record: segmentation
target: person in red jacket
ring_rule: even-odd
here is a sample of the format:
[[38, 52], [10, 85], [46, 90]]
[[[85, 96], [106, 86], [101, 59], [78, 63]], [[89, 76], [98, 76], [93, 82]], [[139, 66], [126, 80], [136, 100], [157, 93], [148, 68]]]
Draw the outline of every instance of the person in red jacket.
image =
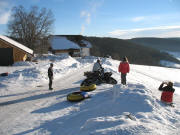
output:
[[118, 71], [121, 72], [121, 84], [126, 85], [126, 76], [128, 72], [129, 74], [130, 69], [127, 57], [124, 57], [122, 62], [121, 62], [119, 66]]
[[[162, 91], [161, 97], [161, 101], [162, 101], [168, 104], [172, 104], [173, 102], [173, 94], [175, 90], [173, 87], [173, 83], [171, 82], [164, 82], [159, 86], [159, 90]], [[163, 87], [164, 84], [165, 84], [167, 85]]]

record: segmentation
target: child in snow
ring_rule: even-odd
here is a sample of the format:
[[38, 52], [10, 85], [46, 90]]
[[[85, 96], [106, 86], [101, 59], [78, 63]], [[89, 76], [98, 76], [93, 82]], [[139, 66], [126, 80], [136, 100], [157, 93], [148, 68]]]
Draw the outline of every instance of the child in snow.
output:
[[93, 72], [97, 75], [99, 80], [102, 80], [102, 78], [104, 75], [104, 69], [101, 64], [101, 61], [98, 59], [96, 63], [94, 64], [93, 68]]
[[51, 63], [49, 68], [48, 69], [49, 84], [49, 90], [53, 90], [52, 86], [53, 74], [53, 63]]
[[124, 57], [122, 62], [121, 62], [119, 66], [118, 71], [121, 72], [121, 84], [126, 85], [126, 76], [128, 72], [129, 74], [130, 69], [127, 57]]
[[[159, 86], [159, 90], [162, 91], [161, 97], [161, 101], [162, 101], [168, 104], [172, 104], [173, 100], [173, 94], [175, 90], [173, 87], [173, 83], [171, 82], [164, 82]], [[164, 84], [165, 84], [167, 85], [163, 87]]]
[[98, 59], [96, 63], [94, 64], [93, 68], [93, 72], [100, 71], [103, 69], [101, 63], [99, 59]]

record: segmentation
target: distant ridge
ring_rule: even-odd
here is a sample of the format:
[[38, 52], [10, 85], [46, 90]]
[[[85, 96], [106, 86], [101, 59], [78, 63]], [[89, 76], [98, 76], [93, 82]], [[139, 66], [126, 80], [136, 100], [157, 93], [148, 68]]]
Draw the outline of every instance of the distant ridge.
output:
[[179, 64], [180, 64], [180, 61], [166, 53], [156, 49], [144, 45], [138, 44], [140, 43], [135, 43], [130, 40], [126, 40], [114, 38], [102, 37], [89, 37], [81, 35], [60, 35], [58, 36], [63, 36], [72, 41], [76, 43], [81, 44], [82, 42], [80, 41], [84, 40], [88, 41], [91, 43], [92, 47], [90, 51], [91, 56], [105, 57], [108, 55], [109, 55], [114, 59], [118, 60], [122, 60], [123, 57], [126, 56], [128, 57], [130, 63], [133, 64], [147, 65], [156, 66], [162, 66], [160, 63], [161, 60], [173, 62]]
[[135, 38], [127, 40], [127, 41], [138, 44], [145, 46], [147, 46], [155, 49], [167, 51], [174, 51], [172, 52], [176, 51], [174, 52], [180, 51], [180, 38], [177, 37], [173, 38], [155, 38], [152, 37], [148, 38]]
[[[92, 44], [91, 55], [104, 57], [104, 56], [108, 55], [113, 56], [111, 57], [118, 60], [122, 60], [123, 57], [126, 56], [128, 57], [130, 63], [135, 64], [148, 65], [157, 66], [161, 66], [160, 63], [161, 59], [162, 60], [173, 62], [180, 64], [180, 61], [174, 58], [168, 54], [152, 48], [135, 43], [130, 40], [125, 40], [114, 38], [110, 38], [92, 37], [86, 37], [87, 40]], [[150, 38], [149, 40], [151, 40]]]

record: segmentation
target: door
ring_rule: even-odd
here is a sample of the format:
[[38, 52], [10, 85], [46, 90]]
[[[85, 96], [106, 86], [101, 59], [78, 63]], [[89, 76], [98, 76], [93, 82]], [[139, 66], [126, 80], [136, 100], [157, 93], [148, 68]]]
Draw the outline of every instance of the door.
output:
[[0, 48], [0, 66], [6, 66], [14, 64], [13, 63], [13, 48]]

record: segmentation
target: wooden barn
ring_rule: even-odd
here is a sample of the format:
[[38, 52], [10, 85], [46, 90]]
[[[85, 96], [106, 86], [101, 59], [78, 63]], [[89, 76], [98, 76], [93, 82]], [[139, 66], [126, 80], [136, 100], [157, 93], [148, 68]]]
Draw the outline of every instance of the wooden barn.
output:
[[33, 54], [33, 50], [32, 50], [29, 48], [11, 39], [6, 36], [0, 35], [0, 66], [6, 66], [11, 65], [15, 62], [21, 61], [25, 61], [27, 58], [27, 57], [31, 56], [32, 58]]

